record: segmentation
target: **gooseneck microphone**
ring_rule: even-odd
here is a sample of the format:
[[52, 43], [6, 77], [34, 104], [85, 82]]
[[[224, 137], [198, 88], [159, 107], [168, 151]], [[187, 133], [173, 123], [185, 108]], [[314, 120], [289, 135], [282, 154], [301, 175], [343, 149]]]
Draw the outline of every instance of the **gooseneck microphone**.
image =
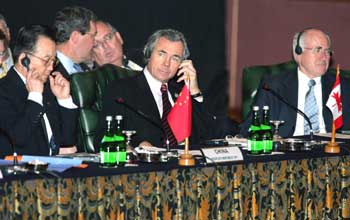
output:
[[264, 83], [262, 88], [266, 91], [270, 92], [271, 94], [284, 103], [289, 107], [298, 113], [303, 116], [303, 117], [307, 122], [310, 129], [310, 141], [313, 141], [313, 131], [312, 124], [308, 116], [302, 111], [288, 102], [280, 95], [275, 91], [269, 87], [266, 83]]
[[145, 119], [152, 124], [158, 128], [162, 131], [163, 131], [163, 129], [161, 125], [155, 121], [149, 116], [140, 110], [135, 108], [127, 103], [123, 98], [120, 97], [116, 99], [116, 102], [120, 104], [125, 106], [127, 108], [135, 113]]

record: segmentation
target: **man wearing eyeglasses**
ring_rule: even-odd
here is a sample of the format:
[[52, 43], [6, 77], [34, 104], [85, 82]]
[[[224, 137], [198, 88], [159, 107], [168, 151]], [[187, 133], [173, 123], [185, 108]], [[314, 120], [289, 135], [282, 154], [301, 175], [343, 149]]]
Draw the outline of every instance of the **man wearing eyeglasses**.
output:
[[121, 35], [110, 23], [99, 20], [96, 23], [97, 34], [95, 38], [96, 41], [93, 50], [93, 58], [95, 62], [99, 67], [105, 64], [113, 64], [113, 65], [132, 70], [140, 71], [143, 69], [140, 66], [126, 57], [123, 52], [123, 40]]
[[97, 34], [95, 21], [97, 19], [94, 13], [88, 9], [81, 7], [75, 6], [73, 7], [67, 7], [57, 12], [54, 23], [54, 27], [56, 34], [57, 53], [57, 57], [60, 61], [55, 70], [59, 71], [66, 79], [70, 79], [70, 75], [79, 72], [83, 72], [87, 70], [86, 65], [82, 64], [90, 61], [92, 56], [91, 52], [94, 45], [96, 33]]
[[11, 49], [9, 47], [10, 39], [10, 31], [7, 25], [5, 17], [1, 14], [0, 15], [0, 63], [0, 78], [4, 77], [7, 73], [7, 72], [13, 64], [13, 61]]
[[[281, 96], [289, 103], [304, 112], [310, 119], [314, 133], [322, 133], [331, 132], [333, 119], [330, 110], [325, 106], [335, 81], [335, 74], [328, 72], [332, 51], [331, 39], [328, 34], [319, 29], [309, 28], [295, 34], [293, 40], [293, 57], [299, 67], [293, 71], [280, 73], [273, 75], [267, 75], [261, 82], [261, 87], [266, 86], [273, 90]], [[286, 137], [302, 135], [308, 135], [310, 132], [310, 128], [304, 118], [294, 110], [282, 102], [268, 91], [260, 88], [256, 96], [254, 105], [262, 106], [265, 105], [270, 105], [270, 116], [271, 120], [282, 120], [286, 122], [280, 128], [279, 132], [282, 137]], [[342, 129], [349, 129], [349, 117], [350, 113], [349, 108], [349, 87], [348, 80], [341, 78], [341, 97], [343, 105], [343, 112], [344, 124]], [[246, 135], [251, 121], [251, 113], [242, 126], [241, 133]]]
[[75, 151], [75, 147], [70, 147], [75, 144], [75, 136], [77, 120], [77, 108], [74, 104], [70, 95], [70, 83], [58, 72], [51, 73], [56, 59], [56, 48], [53, 31], [46, 27], [38, 25], [24, 26], [19, 31], [14, 49], [14, 57], [15, 63], [6, 76], [0, 80], [0, 157], [7, 155], [11, 155], [15, 150], [18, 154], [41, 155], [53, 155], [67, 151], [71, 153]]

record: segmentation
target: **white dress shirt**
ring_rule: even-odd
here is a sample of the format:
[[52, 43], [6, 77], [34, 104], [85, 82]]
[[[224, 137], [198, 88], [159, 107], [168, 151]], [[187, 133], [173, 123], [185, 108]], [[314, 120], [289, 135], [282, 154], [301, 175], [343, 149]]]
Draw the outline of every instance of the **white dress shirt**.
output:
[[[150, 88], [153, 95], [155, 101], [157, 105], [160, 116], [162, 117], [163, 112], [162, 95], [161, 90], [161, 86], [163, 83], [153, 77], [148, 70], [146, 66], [144, 69], [144, 73], [148, 84]], [[174, 103], [174, 102], [170, 93], [168, 89], [168, 97], [170, 102], [173, 107]]]
[[[298, 109], [299, 109], [304, 112], [305, 102], [305, 98], [306, 94], [309, 89], [308, 83], [311, 79], [298, 68]], [[314, 87], [314, 93], [315, 95], [318, 108], [319, 125], [320, 133], [326, 133], [326, 130], [323, 116], [322, 111], [323, 113], [322, 89], [321, 77], [315, 77], [317, 78], [312, 78], [314, 79], [316, 83]], [[299, 114], [297, 114], [296, 125], [295, 124], [294, 136], [304, 135], [304, 125], [305, 119]]]
[[78, 72], [82, 72], [75, 69], [77, 68], [74, 68], [74, 63], [75, 65], [74, 61], [59, 51], [57, 51], [57, 57], [64, 67], [67, 71], [69, 75], [71, 75]]

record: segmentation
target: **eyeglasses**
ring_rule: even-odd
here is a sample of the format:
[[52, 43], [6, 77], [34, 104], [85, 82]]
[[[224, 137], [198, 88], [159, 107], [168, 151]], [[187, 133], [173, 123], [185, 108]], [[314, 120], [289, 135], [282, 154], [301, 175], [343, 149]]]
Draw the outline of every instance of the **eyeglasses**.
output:
[[95, 43], [94, 48], [100, 48], [102, 47], [102, 43], [103, 44], [111, 42], [111, 40], [115, 37], [115, 33], [113, 32], [111, 32], [107, 34], [103, 37], [102, 41], [97, 41], [96, 39]]
[[319, 55], [322, 53], [326, 55], [327, 56], [331, 56], [335, 53], [329, 48], [323, 49], [322, 47], [318, 47], [310, 48], [304, 47], [303, 49], [311, 50], [312, 52], [313, 53]]
[[54, 68], [58, 63], [58, 59], [57, 61], [56, 57], [48, 59], [45, 59], [33, 54], [34, 53], [27, 52], [28, 55], [29, 53], [29, 55], [34, 57], [42, 61], [46, 67], [51, 66], [49, 65], [53, 65]]

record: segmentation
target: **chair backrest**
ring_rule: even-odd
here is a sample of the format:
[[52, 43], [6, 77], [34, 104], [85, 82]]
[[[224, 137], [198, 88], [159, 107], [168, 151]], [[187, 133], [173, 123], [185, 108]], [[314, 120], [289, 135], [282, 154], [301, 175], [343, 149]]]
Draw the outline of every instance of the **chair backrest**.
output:
[[[242, 104], [242, 119], [244, 120], [247, 116], [249, 112], [258, 88], [260, 82], [264, 75], [269, 74], [278, 74], [282, 72], [290, 71], [297, 68], [297, 65], [295, 61], [289, 61], [287, 62], [269, 65], [262, 65], [245, 67], [243, 70], [243, 82], [242, 93], [243, 97]], [[340, 75], [344, 77], [349, 78], [349, 71], [340, 70]], [[331, 67], [329, 71], [335, 74], [337, 70]]]
[[103, 93], [107, 85], [114, 80], [132, 76], [140, 73], [133, 71], [118, 67], [111, 64], [107, 64], [97, 69], [89, 72], [78, 73], [71, 75], [71, 92], [74, 103], [79, 107], [79, 114], [77, 146], [80, 151], [90, 152], [94, 152], [94, 137], [100, 111], [102, 107], [102, 101]]
[[297, 68], [297, 64], [293, 61], [288, 62], [270, 65], [262, 65], [245, 67], [243, 70], [243, 82], [242, 93], [243, 97], [242, 102], [242, 117], [244, 120], [247, 116], [249, 112], [258, 88], [260, 82], [264, 75], [269, 74], [276, 74]]

